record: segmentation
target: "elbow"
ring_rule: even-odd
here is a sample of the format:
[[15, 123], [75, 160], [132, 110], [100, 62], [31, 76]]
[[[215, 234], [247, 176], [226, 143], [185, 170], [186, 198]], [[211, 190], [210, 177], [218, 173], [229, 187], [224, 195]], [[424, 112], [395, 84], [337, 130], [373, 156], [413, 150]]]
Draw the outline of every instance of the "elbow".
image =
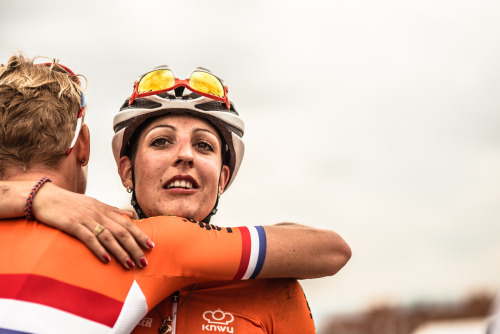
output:
[[346, 243], [344, 241], [344, 245], [340, 248], [342, 248], [337, 256], [337, 258], [333, 267], [334, 271], [332, 275], [336, 274], [339, 270], [343, 268], [348, 262], [351, 259], [352, 253], [350, 246]]
[[312, 255], [306, 258], [301, 272], [296, 278], [303, 279], [319, 278], [321, 277], [332, 276], [338, 273], [347, 263], [350, 259], [352, 254], [351, 249], [345, 240], [339, 235], [336, 232], [328, 230], [316, 230], [313, 237], [314, 241], [314, 251], [308, 253]]
[[324, 276], [332, 276], [339, 272], [348, 262], [352, 256], [352, 252], [350, 247], [345, 240], [336, 233], [331, 231], [332, 235], [329, 244], [330, 245], [328, 253], [325, 258], [324, 269], [325, 269]]

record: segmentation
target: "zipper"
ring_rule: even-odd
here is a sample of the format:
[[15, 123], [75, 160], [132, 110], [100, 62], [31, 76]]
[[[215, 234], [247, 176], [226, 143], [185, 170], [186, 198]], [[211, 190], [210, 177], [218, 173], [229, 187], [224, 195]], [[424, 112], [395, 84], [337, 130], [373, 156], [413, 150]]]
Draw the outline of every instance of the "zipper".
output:
[[174, 293], [173, 293], [171, 298], [172, 302], [172, 320], [171, 324], [172, 328], [172, 332], [170, 333], [175, 334], [176, 332], [176, 323], [177, 313], [177, 309], [179, 298], [179, 294], [180, 290], [178, 290]]

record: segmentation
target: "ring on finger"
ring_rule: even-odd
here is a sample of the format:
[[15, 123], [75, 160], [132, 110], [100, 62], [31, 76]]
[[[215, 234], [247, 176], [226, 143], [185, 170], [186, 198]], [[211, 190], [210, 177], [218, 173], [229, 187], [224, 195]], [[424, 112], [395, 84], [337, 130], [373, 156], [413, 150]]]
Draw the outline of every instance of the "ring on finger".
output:
[[103, 232], [105, 228], [101, 225], [99, 224], [94, 230], [93, 232], [96, 237], [97, 237]]

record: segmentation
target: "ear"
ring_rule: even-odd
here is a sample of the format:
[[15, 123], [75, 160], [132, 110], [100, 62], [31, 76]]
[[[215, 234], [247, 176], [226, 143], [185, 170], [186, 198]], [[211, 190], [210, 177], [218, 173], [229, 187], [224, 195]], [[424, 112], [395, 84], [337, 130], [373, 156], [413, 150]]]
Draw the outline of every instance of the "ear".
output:
[[86, 124], [82, 124], [82, 125], [79, 136], [77, 140], [77, 144], [75, 145], [76, 153], [76, 157], [78, 162], [85, 161], [79, 165], [83, 166], [87, 166], [89, 160], [90, 152], [90, 134], [88, 126]]
[[230, 172], [229, 168], [227, 165], [223, 165], [222, 167], [219, 184], [219, 195], [221, 195], [224, 191], [227, 184], [229, 180]]
[[131, 189], [133, 189], [132, 173], [132, 162], [129, 157], [125, 156], [124, 156], [122, 157], [121, 157], [118, 163], [118, 171], [124, 187], [128, 187], [127, 186]]

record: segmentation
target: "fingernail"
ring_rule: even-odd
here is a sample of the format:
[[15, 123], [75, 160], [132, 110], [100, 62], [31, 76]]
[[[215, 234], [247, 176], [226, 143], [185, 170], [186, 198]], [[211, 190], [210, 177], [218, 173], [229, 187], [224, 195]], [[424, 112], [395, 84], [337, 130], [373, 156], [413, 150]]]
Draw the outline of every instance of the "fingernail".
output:
[[144, 266], [144, 267], [148, 265], [148, 262], [146, 258], [145, 257], [141, 257], [140, 260], [141, 265]]
[[131, 268], [134, 268], [135, 267], [135, 263], [129, 258], [126, 260], [126, 264]]
[[152, 248], [156, 245], [149, 239], [147, 239], [146, 244], [151, 248]]
[[109, 263], [111, 260], [110, 256], [108, 254], [104, 254], [103, 256], [105, 263]]

